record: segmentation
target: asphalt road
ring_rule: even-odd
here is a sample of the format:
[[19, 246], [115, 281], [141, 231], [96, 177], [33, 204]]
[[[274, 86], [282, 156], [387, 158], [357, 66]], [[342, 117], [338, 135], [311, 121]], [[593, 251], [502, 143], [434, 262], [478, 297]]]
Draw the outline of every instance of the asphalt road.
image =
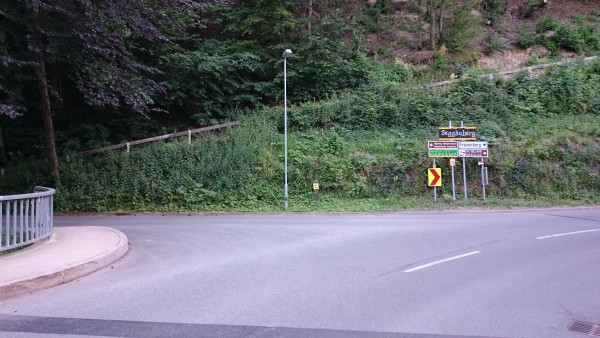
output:
[[483, 211], [364, 214], [293, 214], [162, 215], [158, 214], [73, 216], [55, 217], [56, 226], [104, 225], [121, 230], [130, 240], [130, 251], [124, 258], [110, 267], [70, 283], [0, 303], [0, 337], [57, 337], [85, 335], [134, 337], [206, 336], [283, 337], [533, 337], [587, 337], [567, 329], [572, 320], [600, 325], [600, 208], [579, 208], [518, 211]]

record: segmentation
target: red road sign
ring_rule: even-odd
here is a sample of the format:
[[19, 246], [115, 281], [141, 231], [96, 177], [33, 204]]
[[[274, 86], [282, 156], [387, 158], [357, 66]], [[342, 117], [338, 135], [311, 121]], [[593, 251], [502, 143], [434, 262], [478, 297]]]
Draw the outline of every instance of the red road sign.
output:
[[464, 149], [459, 149], [459, 157], [488, 157], [490, 152], [486, 149], [477, 150], [475, 149], [470, 149], [462, 150]]
[[428, 185], [431, 186], [441, 186], [441, 168], [428, 168]]

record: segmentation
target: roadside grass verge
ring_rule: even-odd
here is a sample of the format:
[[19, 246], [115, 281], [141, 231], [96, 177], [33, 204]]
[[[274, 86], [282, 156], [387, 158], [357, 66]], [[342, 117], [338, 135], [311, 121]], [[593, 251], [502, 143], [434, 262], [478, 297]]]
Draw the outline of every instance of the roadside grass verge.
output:
[[267, 213], [292, 212], [321, 212], [325, 213], [352, 212], [416, 212], [457, 211], [509, 210], [518, 209], [592, 207], [600, 206], [600, 198], [585, 201], [577, 200], [568, 200], [553, 198], [507, 198], [489, 197], [485, 201], [478, 197], [472, 197], [466, 200], [459, 196], [455, 202], [449, 195], [439, 196], [437, 201], [433, 201], [433, 193], [427, 197], [408, 198], [404, 197], [370, 198], [338, 198], [330, 196], [321, 196], [319, 201], [315, 200], [310, 192], [302, 196], [291, 196], [287, 211], [283, 206], [283, 194], [280, 203], [250, 203], [244, 206], [230, 207], [214, 207], [206, 208], [202, 207], [184, 208], [173, 206], [158, 206], [149, 208], [133, 209], [123, 209], [111, 210], [111, 212], [162, 212], [166, 213], [215, 212], [262, 212]]

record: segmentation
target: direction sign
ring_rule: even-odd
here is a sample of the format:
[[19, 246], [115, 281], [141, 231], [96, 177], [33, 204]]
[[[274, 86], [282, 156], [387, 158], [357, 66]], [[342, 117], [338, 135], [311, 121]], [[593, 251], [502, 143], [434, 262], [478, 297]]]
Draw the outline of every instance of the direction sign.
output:
[[431, 186], [441, 186], [441, 168], [428, 168], [428, 185]]
[[455, 148], [456, 149], [429, 149], [428, 152], [428, 157], [459, 157], [459, 150]]
[[428, 149], [428, 157], [458, 157], [458, 141], [427, 141]]
[[456, 141], [428, 141], [428, 149], [454, 149], [458, 148], [458, 142]]
[[478, 150], [488, 149], [488, 142], [484, 141], [461, 141], [463, 142], [458, 142], [458, 148], [461, 149], [480, 149]]
[[459, 157], [488, 157], [490, 152], [486, 149], [459, 149]]

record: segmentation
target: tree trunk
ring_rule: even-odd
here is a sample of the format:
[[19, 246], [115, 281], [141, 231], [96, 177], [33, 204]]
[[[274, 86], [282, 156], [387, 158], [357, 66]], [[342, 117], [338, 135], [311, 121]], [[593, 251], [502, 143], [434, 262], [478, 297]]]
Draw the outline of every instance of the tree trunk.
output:
[[48, 162], [48, 168], [51, 175], [54, 176], [58, 175], [59, 170], [58, 161], [55, 144], [54, 130], [52, 116], [51, 105], [49, 95], [47, 79], [47, 74], [45, 64], [44, 43], [39, 24], [39, 15], [38, 8], [34, 8], [34, 17], [39, 46], [39, 50], [36, 70], [40, 97], [45, 134], [46, 147], [46, 154]]
[[439, 27], [437, 33], [438, 40], [440, 40], [442, 38], [443, 34], [443, 26], [444, 8], [444, 1], [441, 1], [440, 5], [438, 23], [439, 21]]
[[436, 15], [435, 0], [429, 0], [429, 4], [430, 26], [430, 42], [432, 50], [436, 50]]
[[44, 124], [46, 145], [46, 152], [50, 174], [54, 175], [58, 174], [58, 161], [55, 144], [54, 130], [47, 82], [44, 55], [43, 50], [41, 50], [38, 56], [38, 83], [42, 109], [42, 115]]
[[311, 0], [309, 1], [308, 14], [308, 36], [311, 37], [312, 35], [312, 23], [313, 5], [313, 0]]
[[[420, 20], [418, 22], [417, 20], [418, 30], [418, 39], [419, 49], [422, 49], [423, 47], [423, 41], [422, 34], [423, 26]], [[419, 19], [423, 17], [422, 8], [422, 1], [424, 0], [419, 0], [417, 2], [417, 6], [419, 15]]]
[[2, 162], [3, 165], [6, 165], [7, 161], [7, 159], [5, 147], [3, 139], [2, 127], [0, 124], [0, 150]]

